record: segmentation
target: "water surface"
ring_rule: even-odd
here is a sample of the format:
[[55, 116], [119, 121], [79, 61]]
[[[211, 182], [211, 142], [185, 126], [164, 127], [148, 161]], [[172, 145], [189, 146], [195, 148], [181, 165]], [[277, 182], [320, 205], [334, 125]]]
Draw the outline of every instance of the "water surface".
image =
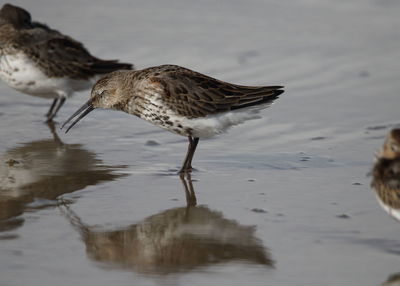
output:
[[[186, 151], [186, 139], [164, 131], [129, 115], [109, 111], [94, 111], [67, 135], [43, 123], [50, 102], [18, 93], [0, 84], [0, 285], [216, 285], [378, 285], [395, 281], [400, 270], [399, 257], [400, 250], [399, 225], [381, 209], [370, 186], [374, 154], [382, 144], [385, 134], [399, 124], [400, 56], [400, 2], [387, 0], [321, 1], [302, 0], [294, 3], [278, 1], [84, 1], [19, 0], [14, 3], [29, 9], [34, 17], [82, 41], [96, 56], [132, 62], [139, 68], [166, 63], [179, 64], [221, 79], [241, 84], [284, 84], [287, 90], [274, 105], [262, 113], [263, 118], [234, 128], [228, 133], [213, 139], [200, 141], [194, 160], [193, 190], [175, 175]], [[88, 92], [83, 92], [68, 100], [56, 119], [62, 122], [87, 100]], [[193, 202], [192, 190], [196, 194], [197, 207]]]

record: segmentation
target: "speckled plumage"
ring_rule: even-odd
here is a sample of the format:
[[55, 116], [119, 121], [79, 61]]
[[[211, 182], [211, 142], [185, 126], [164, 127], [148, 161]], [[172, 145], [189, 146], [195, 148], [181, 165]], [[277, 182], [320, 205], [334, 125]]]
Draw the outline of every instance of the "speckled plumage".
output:
[[[119, 63], [115, 60], [102, 60], [91, 55], [87, 49], [79, 42], [41, 23], [31, 21], [31, 16], [26, 10], [6, 3], [0, 11], [0, 77], [11, 87], [21, 92], [36, 96], [55, 99], [48, 115], [49, 119], [53, 118], [65, 99], [77, 91], [88, 89], [102, 75], [120, 69], [132, 69], [132, 64]], [[55, 107], [57, 100], [59, 100], [59, 105]]]
[[254, 87], [237, 85], [218, 80], [180, 66], [172, 65], [163, 65], [136, 71], [117, 71], [109, 74], [99, 80], [93, 87], [90, 100], [66, 122], [86, 110], [76, 121], [71, 124], [67, 131], [84, 116], [95, 108], [105, 108], [123, 111], [137, 116], [158, 126], [183, 136], [189, 137], [190, 147], [189, 156], [184, 164], [190, 169], [190, 163], [199, 138], [210, 137], [225, 131], [230, 127], [251, 119], [259, 118], [258, 111], [270, 105], [283, 91], [281, 86], [260, 86]]
[[392, 129], [386, 137], [382, 148], [377, 155], [377, 160], [374, 165], [372, 172], [373, 178], [371, 185], [374, 189], [377, 196], [378, 201], [384, 210], [397, 220], [400, 220], [400, 129]]

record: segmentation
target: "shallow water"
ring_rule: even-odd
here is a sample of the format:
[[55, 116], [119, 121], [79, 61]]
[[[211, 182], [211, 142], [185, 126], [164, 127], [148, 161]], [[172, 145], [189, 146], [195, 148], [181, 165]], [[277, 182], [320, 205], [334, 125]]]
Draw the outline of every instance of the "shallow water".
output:
[[[221, 79], [241, 84], [284, 84], [287, 90], [274, 105], [263, 112], [263, 119], [249, 122], [213, 139], [201, 141], [194, 160], [193, 189], [199, 206], [186, 208], [186, 191], [190, 192], [190, 182], [181, 180], [175, 174], [186, 151], [186, 140], [123, 113], [96, 110], [66, 135], [42, 122], [50, 102], [18, 93], [0, 84], [0, 285], [177, 285], [378, 285], [394, 280], [400, 269], [399, 225], [381, 209], [370, 186], [373, 157], [390, 129], [400, 124], [400, 62], [400, 2], [391, 0], [319, 1], [303, 0], [293, 3], [278, 1], [162, 1], [61, 1], [37, 0], [14, 2], [29, 10], [34, 17], [82, 41], [96, 56], [133, 62], [139, 68], [166, 63], [179, 64]], [[87, 91], [69, 99], [57, 118], [61, 123], [89, 97]]]

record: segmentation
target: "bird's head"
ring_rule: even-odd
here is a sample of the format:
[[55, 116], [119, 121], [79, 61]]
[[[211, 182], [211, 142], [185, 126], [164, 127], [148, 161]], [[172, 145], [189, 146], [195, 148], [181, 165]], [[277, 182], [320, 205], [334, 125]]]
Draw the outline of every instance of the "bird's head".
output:
[[116, 71], [111, 73], [110, 73], [98, 80], [92, 89], [90, 99], [80, 108], [63, 124], [61, 128], [62, 128], [69, 122], [74, 118], [79, 115], [77, 119], [71, 123], [71, 125], [67, 128], [66, 133], [77, 123], [90, 112], [97, 108], [109, 109], [118, 110], [123, 110], [124, 104], [128, 96], [127, 94], [123, 93], [121, 88], [123, 83], [121, 75], [128, 71]]
[[91, 92], [90, 101], [91, 105], [95, 108], [114, 109], [118, 109], [117, 106], [121, 101], [123, 97], [121, 90], [120, 75], [125, 72], [121, 71], [117, 71], [109, 74], [105, 76], [98, 80], [92, 88]]
[[22, 8], [9, 4], [4, 4], [0, 10], [0, 26], [5, 24], [9, 24], [11, 25], [16, 29], [27, 29], [32, 27], [31, 17], [30, 13]]
[[388, 134], [385, 139], [385, 141], [379, 155], [379, 157], [390, 159], [400, 158], [400, 129], [392, 129]]

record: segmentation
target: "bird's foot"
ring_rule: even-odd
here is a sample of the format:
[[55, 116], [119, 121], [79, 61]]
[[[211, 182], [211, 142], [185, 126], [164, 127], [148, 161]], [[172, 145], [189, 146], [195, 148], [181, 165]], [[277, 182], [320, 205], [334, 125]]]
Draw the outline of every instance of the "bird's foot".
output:
[[183, 166], [178, 173], [180, 176], [184, 176], [186, 174], [190, 174], [193, 170], [192, 166], [187, 167]]
[[50, 113], [51, 114], [47, 113], [46, 116], [46, 122], [49, 123], [49, 122], [53, 122], [53, 120], [55, 116], [54, 114]]

